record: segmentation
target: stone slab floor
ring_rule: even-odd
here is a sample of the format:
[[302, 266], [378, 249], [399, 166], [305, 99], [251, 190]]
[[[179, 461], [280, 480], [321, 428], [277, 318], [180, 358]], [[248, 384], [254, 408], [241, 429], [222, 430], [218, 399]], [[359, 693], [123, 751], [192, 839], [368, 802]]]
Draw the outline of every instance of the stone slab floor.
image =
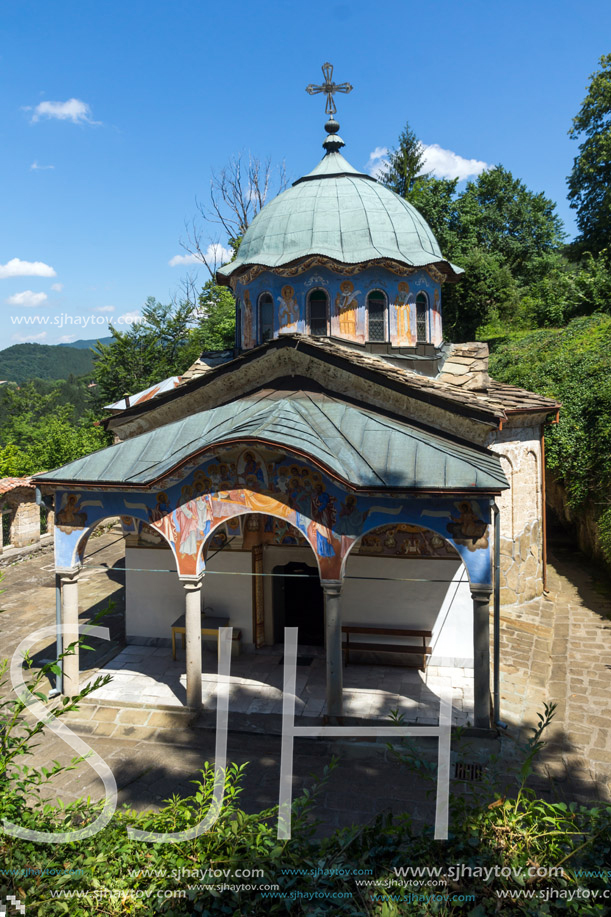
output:
[[[344, 707], [346, 715], [376, 720], [386, 719], [392, 709], [398, 709], [409, 723], [432, 726], [438, 722], [440, 691], [452, 691], [454, 725], [466, 725], [473, 722], [473, 675], [470, 669], [448, 669], [429, 666], [424, 673], [414, 667], [381, 665], [352, 664], [344, 668]], [[171, 649], [129, 645], [95, 674], [110, 674], [113, 681], [90, 694], [91, 701], [115, 703], [142, 703], [155, 706], [182, 707], [186, 702], [186, 684], [184, 651], [177, 649], [177, 661], [172, 661]], [[275, 652], [244, 653], [231, 661], [229, 704], [229, 714], [281, 714], [283, 677], [282, 648], [278, 647]], [[320, 648], [303, 647], [299, 653], [314, 655], [309, 665], [298, 665], [296, 679], [296, 717], [320, 717], [326, 713], [325, 690], [325, 660]], [[203, 705], [208, 712], [216, 709], [217, 667], [216, 652], [206, 649], [203, 654], [204, 673], [202, 677]]]

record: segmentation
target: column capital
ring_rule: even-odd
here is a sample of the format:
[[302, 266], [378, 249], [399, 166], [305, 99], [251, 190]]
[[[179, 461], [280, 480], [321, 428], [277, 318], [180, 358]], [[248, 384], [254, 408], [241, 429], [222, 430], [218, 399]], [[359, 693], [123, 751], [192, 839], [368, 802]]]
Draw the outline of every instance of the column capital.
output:
[[82, 568], [80, 566], [73, 568], [56, 568], [55, 572], [59, 576], [62, 583], [69, 583], [77, 581], [80, 572]]
[[484, 584], [470, 584], [470, 590], [472, 599], [482, 601], [487, 600], [491, 597], [493, 590], [492, 585]]
[[196, 590], [201, 589], [203, 584], [204, 574], [202, 573], [199, 578], [189, 579], [181, 579], [180, 581], [187, 592]]
[[341, 592], [343, 584], [343, 580], [321, 580], [321, 585], [323, 589], [326, 594], [335, 595], [339, 595]]

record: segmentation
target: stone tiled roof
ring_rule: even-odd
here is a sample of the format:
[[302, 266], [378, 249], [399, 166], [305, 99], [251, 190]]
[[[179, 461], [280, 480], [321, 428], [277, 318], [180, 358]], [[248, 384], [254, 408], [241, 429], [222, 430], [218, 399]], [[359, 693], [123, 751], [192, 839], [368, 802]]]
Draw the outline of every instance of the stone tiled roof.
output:
[[32, 482], [32, 477], [7, 477], [0, 480], [0, 494], [8, 493], [18, 488], [23, 487], [33, 489], [36, 487]]
[[328, 339], [295, 334], [283, 336], [244, 353], [237, 357], [212, 368], [197, 362], [182, 375], [181, 382], [172, 392], [161, 395], [147, 404], [137, 405], [116, 416], [135, 417], [163, 403], [186, 396], [189, 390], [197, 389], [222, 375], [237, 372], [244, 366], [273, 352], [289, 348], [367, 378], [376, 384], [401, 391], [413, 398], [438, 406], [446, 410], [454, 410], [498, 427], [509, 415], [522, 412], [547, 414], [556, 413], [560, 406], [555, 400], [506, 384], [488, 380], [486, 389], [476, 391], [391, 364], [381, 356], [351, 348]]
[[557, 401], [525, 390], [512, 385], [490, 380], [487, 391], [474, 391], [461, 389], [450, 383], [427, 377], [413, 371], [392, 365], [380, 356], [347, 348], [326, 339], [295, 335], [310, 346], [328, 354], [348, 361], [357, 367], [371, 371], [389, 380], [395, 381], [425, 395], [488, 412], [499, 418], [509, 413], [515, 413], [520, 411], [556, 412], [560, 406]]
[[512, 385], [491, 379], [487, 394], [488, 398], [502, 404], [505, 412], [510, 413], [545, 411], [554, 412], [559, 410], [561, 404], [555, 400]]

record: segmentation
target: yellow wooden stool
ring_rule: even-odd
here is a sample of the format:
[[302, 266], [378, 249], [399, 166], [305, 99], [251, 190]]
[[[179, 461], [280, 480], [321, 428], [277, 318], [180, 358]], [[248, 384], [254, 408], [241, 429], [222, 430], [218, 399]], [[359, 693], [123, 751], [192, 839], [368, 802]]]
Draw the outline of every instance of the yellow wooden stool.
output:
[[[217, 642], [217, 653], [220, 654], [220, 628], [229, 626], [229, 618], [218, 616], [206, 616], [202, 620], [202, 626], [201, 630], [202, 638], [207, 637], [215, 638]], [[185, 617], [184, 614], [171, 625], [172, 649], [172, 658], [176, 661], [176, 634], [180, 634], [182, 639], [182, 648], [185, 649], [186, 634]], [[239, 655], [241, 636], [241, 630], [233, 627], [232, 638], [232, 655]]]

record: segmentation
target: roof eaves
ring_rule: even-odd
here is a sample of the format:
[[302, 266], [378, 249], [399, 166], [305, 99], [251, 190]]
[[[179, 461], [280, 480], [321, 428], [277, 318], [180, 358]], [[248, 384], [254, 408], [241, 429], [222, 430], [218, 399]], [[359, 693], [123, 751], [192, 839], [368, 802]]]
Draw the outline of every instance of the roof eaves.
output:
[[284, 335], [279, 338], [259, 346], [190, 380], [177, 388], [161, 395], [152, 401], [132, 406], [120, 414], [115, 414], [104, 421], [105, 426], [119, 418], [130, 419], [135, 418], [183, 396], [189, 391], [194, 391], [227, 373], [237, 370], [240, 364], [245, 365], [259, 358], [269, 351], [287, 348], [299, 349], [307, 354], [322, 357], [328, 362], [340, 368], [349, 367], [363, 377], [396, 391], [406, 393], [413, 398], [447, 410], [449, 406], [458, 414], [498, 427], [507, 415], [501, 406], [477, 403], [477, 394], [470, 393], [469, 404], [450, 386], [413, 374], [407, 375], [406, 371], [389, 365], [386, 372], [381, 360], [379, 367], [355, 361], [349, 357], [351, 351], [328, 342], [323, 342], [304, 335]]

